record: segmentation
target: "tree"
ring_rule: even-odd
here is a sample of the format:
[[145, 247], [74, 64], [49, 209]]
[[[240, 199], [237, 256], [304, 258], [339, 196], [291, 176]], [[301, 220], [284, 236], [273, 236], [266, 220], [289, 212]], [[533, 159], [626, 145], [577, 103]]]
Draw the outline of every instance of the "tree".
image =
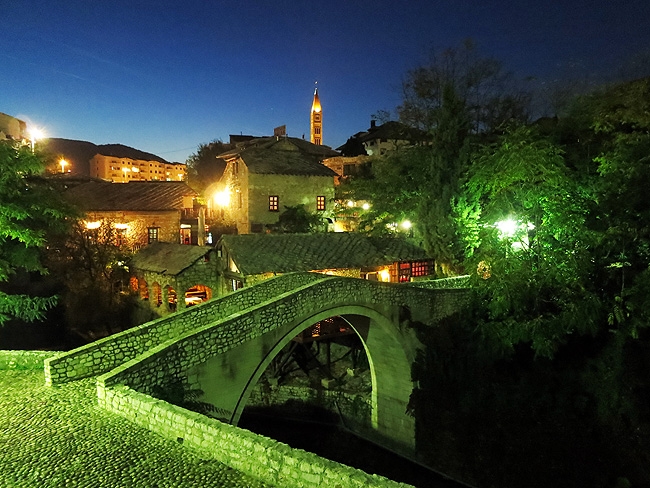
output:
[[196, 191], [208, 198], [210, 196], [205, 194], [206, 190], [220, 179], [226, 166], [224, 161], [216, 157], [231, 148], [231, 144], [226, 144], [219, 140], [215, 140], [207, 144], [200, 144], [196, 152], [189, 156], [186, 162], [188, 169], [188, 184]]
[[479, 328], [490, 341], [509, 351], [517, 344], [530, 343], [538, 355], [550, 357], [569, 334], [593, 332], [598, 328], [598, 301], [588, 281], [593, 272], [590, 251], [595, 239], [585, 224], [592, 206], [588, 193], [578, 186], [566, 167], [561, 150], [548, 141], [539, 138], [531, 129], [523, 127], [508, 132], [496, 143], [485, 148], [470, 170], [463, 195], [455, 205], [459, 228], [465, 237], [467, 259], [466, 268], [473, 273], [477, 303], [483, 304], [477, 320]]
[[294, 206], [286, 206], [285, 209], [279, 216], [277, 224], [269, 226], [272, 232], [281, 233], [311, 233], [321, 231], [323, 224], [323, 218], [318, 214], [313, 214], [308, 212], [303, 205], [298, 205]]
[[62, 285], [61, 302], [64, 307], [67, 327], [77, 335], [87, 340], [91, 340], [114, 333], [154, 318], [154, 314], [142, 305], [138, 294], [129, 288], [129, 278], [128, 263], [132, 253], [118, 237], [118, 230], [110, 219], [103, 219], [97, 228], [88, 229], [82, 220], [76, 220], [67, 234], [63, 236], [58, 244], [56, 252], [48, 253], [48, 266], [60, 281]]
[[475, 44], [470, 40], [466, 40], [460, 47], [449, 48], [441, 52], [433, 52], [429, 63], [409, 71], [402, 85], [402, 103], [397, 109], [400, 120], [410, 126], [429, 131], [437, 127], [444, 114], [444, 105], [451, 91], [459, 109], [465, 113], [473, 133], [491, 132], [511, 120], [526, 122], [528, 118], [528, 108], [530, 101], [530, 95], [517, 88], [511, 76], [503, 71], [501, 63], [495, 59], [480, 56]]
[[0, 284], [0, 326], [12, 317], [29, 322], [42, 319], [46, 310], [56, 304], [56, 296], [41, 297], [12, 293], [11, 279], [19, 273], [33, 273], [43, 275], [48, 272], [41, 262], [41, 249], [47, 245], [47, 237], [49, 233], [62, 231], [70, 211], [62, 201], [54, 188], [44, 179], [40, 177], [46, 167], [43, 158], [24, 147], [20, 147], [8, 142], [1, 142], [0, 147]]

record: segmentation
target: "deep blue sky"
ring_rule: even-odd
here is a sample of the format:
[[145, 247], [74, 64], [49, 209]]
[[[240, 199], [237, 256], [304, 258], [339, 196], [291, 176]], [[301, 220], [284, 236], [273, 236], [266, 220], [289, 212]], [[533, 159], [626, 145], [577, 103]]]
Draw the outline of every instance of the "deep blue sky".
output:
[[286, 124], [289, 136], [309, 136], [309, 113], [315, 79], [318, 83], [324, 115], [324, 143], [337, 148], [351, 135], [368, 127], [371, 115], [380, 109], [393, 110], [400, 102], [399, 85], [406, 71], [426, 61], [428, 51], [458, 45], [464, 38], [473, 37], [482, 53], [500, 59], [508, 70], [545, 81], [575, 70], [606, 75], [630, 56], [650, 47], [650, 0], [570, 0], [541, 2], [434, 0], [206, 1], [0, 0], [0, 111], [43, 127], [48, 135], [98, 143], [121, 143], [158, 155], [170, 161], [183, 161], [201, 144], [217, 139], [227, 141], [230, 134], [270, 135], [275, 126]]

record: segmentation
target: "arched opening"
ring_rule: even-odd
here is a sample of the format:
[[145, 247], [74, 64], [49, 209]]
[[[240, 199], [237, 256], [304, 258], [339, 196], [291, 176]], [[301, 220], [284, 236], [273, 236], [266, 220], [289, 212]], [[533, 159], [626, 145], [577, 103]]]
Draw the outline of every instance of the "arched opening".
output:
[[211, 288], [201, 284], [197, 284], [187, 289], [184, 294], [185, 306], [188, 307], [199, 304], [212, 298], [212, 292]]
[[[405, 447], [410, 448], [414, 446], [414, 420], [406, 412], [412, 386], [410, 371], [410, 363], [407, 357], [397, 328], [390, 319], [373, 309], [362, 305], [352, 305], [335, 307], [315, 313], [309, 317], [294, 321], [275, 331], [278, 334], [273, 344], [265, 344], [265, 354], [249, 374], [246, 384], [237, 400], [229, 420], [233, 425], [237, 424], [250, 395], [261, 377], [273, 360], [294, 337], [316, 324], [332, 317], [340, 316], [346, 319], [360, 340], [366, 354], [372, 389], [370, 395], [370, 431], [367, 435], [385, 439], [390, 443], [394, 443], [397, 450]], [[233, 362], [239, 356], [237, 348], [232, 352]], [[224, 357], [222, 363], [229, 360]]]
[[177, 310], [177, 303], [178, 301], [176, 291], [169, 285], [168, 284], [165, 288], [167, 296], [167, 307], [169, 311], [174, 312]]
[[160, 284], [156, 282], [155, 281], [152, 285], [152, 294], [153, 300], [150, 302], [157, 307], [161, 306], [163, 302], [162, 297], [162, 288]]
[[362, 316], [332, 316], [311, 325], [290, 340], [271, 361], [252, 389], [242, 415], [246, 422], [254, 422], [257, 418], [270, 416], [324, 424], [341, 424], [363, 428], [371, 428], [372, 381], [369, 364], [362, 338], [357, 331], [366, 338], [370, 319]]

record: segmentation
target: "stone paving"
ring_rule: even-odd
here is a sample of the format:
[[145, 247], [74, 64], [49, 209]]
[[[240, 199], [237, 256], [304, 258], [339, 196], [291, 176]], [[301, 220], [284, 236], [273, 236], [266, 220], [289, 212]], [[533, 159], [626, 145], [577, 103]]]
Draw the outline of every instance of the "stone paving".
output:
[[0, 375], [0, 488], [44, 488], [81, 487], [96, 488], [231, 487], [260, 488], [269, 486], [216, 461], [203, 459], [179, 444], [161, 437], [97, 407], [94, 379], [87, 379], [55, 387], [45, 387], [43, 371], [1, 370]]

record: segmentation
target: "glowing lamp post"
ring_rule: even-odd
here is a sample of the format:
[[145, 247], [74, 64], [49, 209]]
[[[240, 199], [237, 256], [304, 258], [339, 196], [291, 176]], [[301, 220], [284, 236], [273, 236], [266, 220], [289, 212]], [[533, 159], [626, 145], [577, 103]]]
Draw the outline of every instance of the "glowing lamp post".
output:
[[223, 218], [225, 214], [225, 209], [229, 206], [230, 202], [230, 191], [227, 187], [224, 190], [216, 192], [213, 196], [213, 200], [217, 207], [221, 208], [220, 209], [221, 218]]
[[30, 139], [31, 149], [34, 154], [35, 148], [35, 144], [36, 140], [44, 138], [43, 137], [43, 131], [35, 127], [29, 129], [30, 137]]
[[61, 167], [61, 172], [64, 173], [65, 173], [65, 167], [68, 163], [65, 159], [61, 159], [59, 162], [59, 163]]

